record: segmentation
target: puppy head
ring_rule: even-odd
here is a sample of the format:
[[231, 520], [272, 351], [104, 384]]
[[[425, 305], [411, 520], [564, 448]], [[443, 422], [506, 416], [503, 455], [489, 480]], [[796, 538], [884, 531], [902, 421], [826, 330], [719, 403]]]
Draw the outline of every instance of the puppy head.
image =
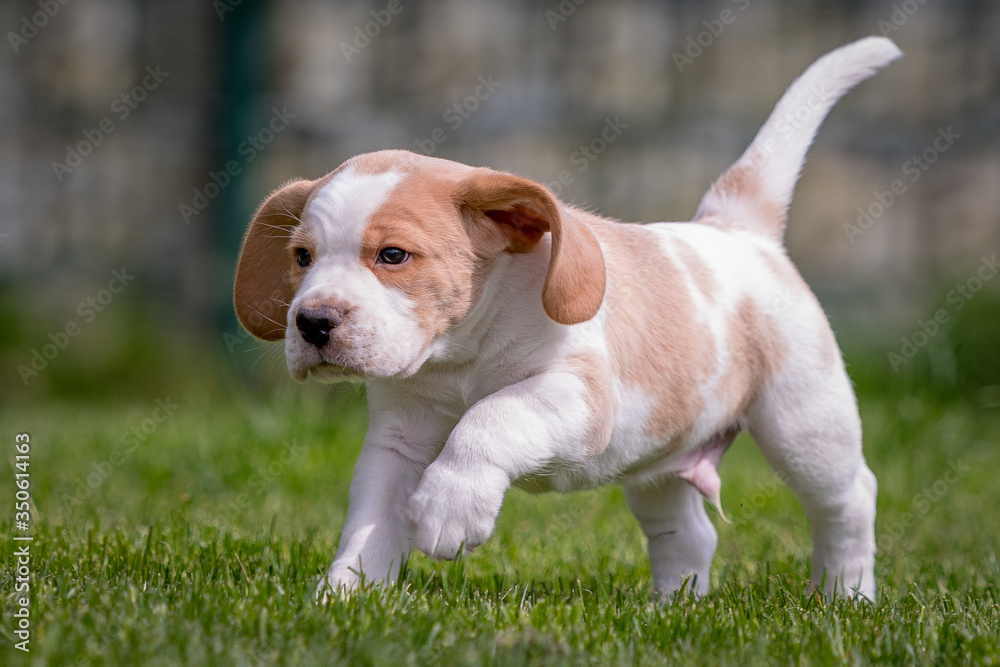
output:
[[311, 374], [320, 381], [413, 375], [432, 354], [434, 342], [465, 318], [481, 298], [487, 277], [500, 254], [534, 252], [545, 234], [551, 233], [551, 255], [544, 285], [539, 285], [543, 307], [554, 321], [571, 325], [592, 318], [601, 306], [605, 284], [604, 261], [597, 241], [586, 227], [564, 211], [550, 192], [540, 185], [512, 175], [400, 151], [385, 151], [355, 157], [321, 180], [290, 182], [267, 198], [253, 218], [244, 239], [237, 268], [234, 295], [237, 316], [250, 333], [265, 340], [285, 339], [286, 359], [293, 378], [303, 381]]

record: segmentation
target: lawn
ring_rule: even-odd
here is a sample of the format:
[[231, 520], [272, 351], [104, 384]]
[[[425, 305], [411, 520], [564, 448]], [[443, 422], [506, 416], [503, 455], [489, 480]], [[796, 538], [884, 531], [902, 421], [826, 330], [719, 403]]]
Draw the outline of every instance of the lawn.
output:
[[[249, 374], [224, 366], [197, 375], [174, 377], [153, 389], [9, 403], [0, 412], [8, 458], [14, 465], [14, 433], [31, 433], [30, 473], [34, 500], [29, 655], [13, 649], [15, 549], [24, 543], [4, 540], [0, 586], [4, 592], [3, 661], [9, 664], [431, 664], [664, 664], [856, 663], [996, 664], [1000, 648], [1000, 566], [997, 561], [1000, 486], [994, 462], [1000, 439], [1000, 397], [997, 386], [959, 386], [950, 392], [930, 392], [915, 380], [885, 382], [884, 356], [851, 367], [859, 388], [868, 460], [879, 479], [879, 599], [874, 605], [824, 600], [808, 592], [809, 527], [792, 494], [777, 482], [750, 439], [743, 435], [722, 463], [723, 503], [732, 525], [712, 513], [720, 535], [710, 596], [661, 604], [653, 596], [642, 536], [617, 487], [564, 496], [509, 493], [494, 538], [462, 562], [438, 563], [415, 554], [398, 586], [366, 591], [323, 608], [312, 601], [315, 579], [332, 559], [346, 508], [348, 483], [365, 428], [363, 392], [292, 385], [268, 356]], [[13, 474], [4, 474], [0, 496], [14, 505]], [[0, 519], [3, 535], [16, 535], [11, 506]]]

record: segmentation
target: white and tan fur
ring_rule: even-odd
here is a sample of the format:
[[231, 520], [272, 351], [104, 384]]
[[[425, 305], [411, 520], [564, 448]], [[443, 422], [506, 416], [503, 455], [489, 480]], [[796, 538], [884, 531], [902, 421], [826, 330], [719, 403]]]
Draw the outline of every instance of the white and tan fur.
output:
[[[284, 338], [288, 368], [296, 380], [365, 381], [371, 422], [352, 480], [349, 510], [336, 556], [318, 593], [352, 589], [361, 579], [392, 581], [413, 547], [435, 558], [451, 558], [488, 540], [508, 487], [565, 491], [618, 481], [646, 536], [655, 586], [667, 595], [687, 584], [704, 594], [717, 538], [702, 497], [719, 502], [718, 462], [735, 435], [748, 428], [768, 460], [797, 493], [814, 528], [813, 581], [827, 590], [875, 598], [874, 559], [875, 479], [862, 457], [860, 422], [850, 380], [824, 313], [782, 248], [787, 208], [809, 144], [830, 107], [852, 87], [900, 55], [887, 39], [866, 38], [822, 57], [791, 86], [746, 152], [708, 191], [691, 223], [624, 224], [563, 204], [541, 185], [513, 175], [396, 150], [356, 156], [321, 180], [292, 182], [272, 194], [258, 210], [246, 234], [236, 274], [235, 303], [240, 320], [251, 333], [268, 341]], [[380, 253], [388, 247], [407, 251], [406, 261], [393, 265]]]

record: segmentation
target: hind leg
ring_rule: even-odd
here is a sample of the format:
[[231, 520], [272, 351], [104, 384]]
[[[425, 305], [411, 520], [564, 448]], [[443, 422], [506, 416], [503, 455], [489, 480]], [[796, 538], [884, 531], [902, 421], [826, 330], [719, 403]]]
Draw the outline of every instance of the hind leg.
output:
[[638, 520], [647, 538], [649, 559], [655, 588], [665, 596], [677, 592], [687, 579], [690, 589], [701, 596], [708, 592], [710, 567], [717, 543], [717, 533], [707, 515], [702, 495], [687, 482], [667, 477], [655, 486], [634, 486], [626, 488], [626, 496], [629, 507]]
[[851, 383], [841, 365], [821, 373], [785, 373], [777, 379], [749, 412], [750, 430], [768, 461], [798, 496], [813, 527], [813, 553], [812, 582], [826, 592], [875, 598], [875, 539], [874, 535], [876, 479], [864, 461], [861, 444], [861, 424]]

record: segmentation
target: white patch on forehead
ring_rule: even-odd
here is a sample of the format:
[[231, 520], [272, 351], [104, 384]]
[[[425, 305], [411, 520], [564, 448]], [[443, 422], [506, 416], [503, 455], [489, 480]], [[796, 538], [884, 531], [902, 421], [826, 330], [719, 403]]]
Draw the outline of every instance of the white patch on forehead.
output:
[[360, 256], [362, 236], [372, 214], [385, 203], [393, 189], [402, 178], [402, 174], [392, 171], [375, 174], [357, 174], [353, 166], [332, 179], [317, 192], [304, 213], [304, 219], [311, 227], [318, 246], [315, 251], [320, 255], [328, 254]]
[[[328, 305], [339, 308], [345, 313], [344, 321], [337, 326], [336, 343], [326, 353], [330, 360], [369, 375], [386, 377], [397, 374], [415, 372], [424, 359], [425, 337], [414, 313], [415, 306], [403, 290], [382, 285], [370, 267], [360, 262], [362, 238], [372, 216], [390, 197], [393, 189], [403, 178], [401, 173], [393, 171], [370, 175], [359, 174], [352, 168], [348, 168], [318, 190], [304, 213], [303, 222], [315, 244], [312, 263], [307, 270], [288, 312], [288, 330], [296, 330], [296, 315], [304, 303]], [[297, 377], [321, 358], [315, 348], [297, 336], [286, 336], [286, 357], [293, 375]]]

